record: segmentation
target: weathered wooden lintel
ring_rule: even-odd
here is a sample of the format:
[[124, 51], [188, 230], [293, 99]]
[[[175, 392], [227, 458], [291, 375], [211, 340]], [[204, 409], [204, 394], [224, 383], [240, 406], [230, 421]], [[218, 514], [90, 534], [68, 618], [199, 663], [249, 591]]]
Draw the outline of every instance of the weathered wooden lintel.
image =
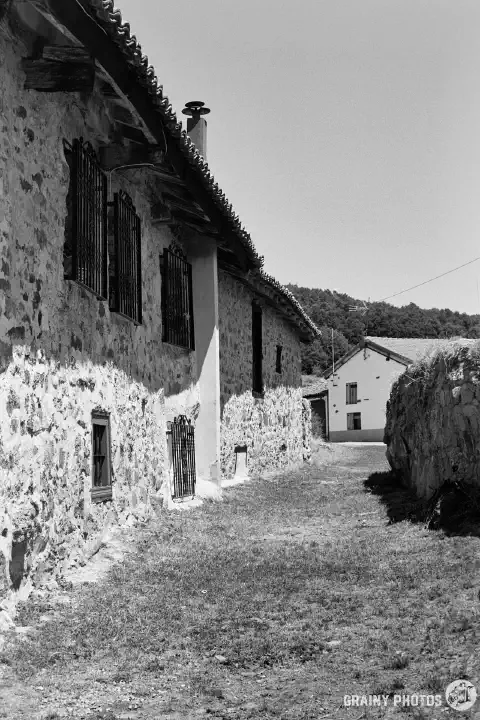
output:
[[26, 74], [24, 89], [31, 89], [42, 92], [93, 92], [95, 77], [95, 61], [89, 52], [82, 48], [67, 46], [44, 46], [41, 57], [27, 58], [22, 59], [22, 68]]

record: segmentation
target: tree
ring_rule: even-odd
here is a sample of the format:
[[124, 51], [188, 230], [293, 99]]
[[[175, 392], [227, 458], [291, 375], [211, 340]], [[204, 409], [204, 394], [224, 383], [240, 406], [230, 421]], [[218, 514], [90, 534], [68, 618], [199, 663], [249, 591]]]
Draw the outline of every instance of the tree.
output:
[[[323, 325], [320, 329], [322, 335], [318, 338], [310, 345], [306, 346], [302, 356], [302, 373], [321, 375], [332, 366], [333, 357], [332, 350], [332, 328]], [[333, 336], [333, 349], [336, 361], [345, 355], [352, 346], [348, 342], [344, 335], [334, 329]]]
[[345, 294], [319, 289], [305, 288], [290, 284], [289, 288], [318, 327], [322, 329], [323, 335], [310, 346], [306, 346], [303, 355], [303, 371], [308, 374], [315, 372], [323, 372], [332, 365], [331, 331], [334, 327], [335, 358], [341, 357], [365, 335], [381, 337], [438, 338], [457, 336], [464, 337], [480, 338], [480, 315], [470, 315], [453, 311], [447, 308], [422, 309], [414, 303], [399, 307], [383, 302], [369, 304], [368, 312], [364, 315], [349, 312], [349, 306], [362, 306], [364, 301]]

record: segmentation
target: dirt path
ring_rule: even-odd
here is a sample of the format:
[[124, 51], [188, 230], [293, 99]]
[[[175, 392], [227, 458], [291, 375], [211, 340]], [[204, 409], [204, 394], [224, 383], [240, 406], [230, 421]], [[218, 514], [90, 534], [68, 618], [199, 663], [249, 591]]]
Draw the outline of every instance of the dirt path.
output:
[[[396, 714], [403, 718], [446, 717], [455, 712], [443, 707], [434, 715], [430, 709], [344, 707], [344, 694], [383, 693], [393, 698], [394, 692], [438, 693], [455, 674], [480, 680], [476, 649], [479, 640], [475, 580], [458, 582], [458, 569], [473, 562], [478, 552], [478, 538], [446, 538], [407, 521], [392, 525], [383, 498], [363, 487], [371, 473], [386, 471], [383, 447], [328, 446], [316, 454], [312, 467], [288, 477], [257, 480], [229, 490], [223, 503], [213, 503], [187, 513], [161, 516], [156, 527], [137, 528], [136, 542], [120, 532], [72, 581], [97, 581], [75, 586], [69, 593], [42, 599], [21, 614], [21, 621], [39, 631], [18, 637], [0, 656], [0, 718], [38, 720], [77, 719], [136, 720], [214, 718], [280, 718], [284, 720], [381, 718]], [[112, 574], [104, 574], [113, 561], [119, 562]]]

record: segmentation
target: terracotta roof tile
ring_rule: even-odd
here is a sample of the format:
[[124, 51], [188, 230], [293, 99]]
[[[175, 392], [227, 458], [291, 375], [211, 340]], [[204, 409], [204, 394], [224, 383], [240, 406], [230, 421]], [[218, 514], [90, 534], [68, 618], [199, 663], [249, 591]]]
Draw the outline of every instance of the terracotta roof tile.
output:
[[311, 331], [314, 337], [320, 336], [321, 332], [313, 322], [295, 297], [289, 290], [277, 281], [274, 277], [269, 275], [262, 270], [259, 270], [259, 277], [265, 282], [279, 292], [288, 302], [294, 311], [299, 315], [300, 315]]

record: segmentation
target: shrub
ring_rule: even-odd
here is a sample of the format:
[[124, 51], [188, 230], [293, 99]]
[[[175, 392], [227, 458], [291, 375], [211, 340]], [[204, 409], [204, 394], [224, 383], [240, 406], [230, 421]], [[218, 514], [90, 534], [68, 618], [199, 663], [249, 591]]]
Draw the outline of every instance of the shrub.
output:
[[325, 423], [316, 413], [312, 413], [312, 437], [319, 438], [325, 438]]

